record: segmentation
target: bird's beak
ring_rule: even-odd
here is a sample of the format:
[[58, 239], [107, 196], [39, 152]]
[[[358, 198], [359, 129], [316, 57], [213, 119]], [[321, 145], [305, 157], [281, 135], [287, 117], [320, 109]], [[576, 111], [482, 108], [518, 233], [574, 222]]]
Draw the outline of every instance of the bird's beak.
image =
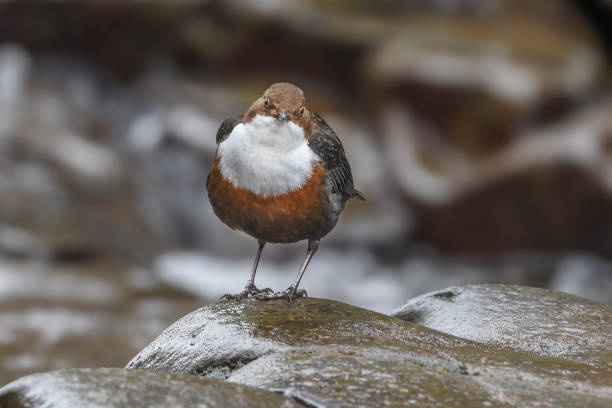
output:
[[283, 111], [279, 113], [276, 118], [277, 118], [277, 120], [284, 122], [286, 122], [289, 118], [286, 112], [287, 111]]

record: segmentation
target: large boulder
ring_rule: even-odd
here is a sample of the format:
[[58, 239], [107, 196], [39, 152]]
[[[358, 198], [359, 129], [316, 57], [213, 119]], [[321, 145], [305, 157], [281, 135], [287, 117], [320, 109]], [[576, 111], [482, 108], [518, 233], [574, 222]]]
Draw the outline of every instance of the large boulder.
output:
[[110, 368], [100, 369], [74, 369], [57, 371], [27, 376], [13, 382], [0, 389], [0, 407], [17, 408], [60, 408], [165, 407], [247, 407], [300, 407], [300, 405], [280, 395], [251, 387], [188, 375], [180, 375], [170, 373]]
[[486, 344], [512, 348], [516, 350], [561, 358], [612, 370], [612, 307], [569, 294], [538, 288], [498, 284], [453, 287], [423, 295], [410, 300], [392, 314], [396, 317], [456, 336]]
[[234, 382], [281, 392], [313, 406], [458, 406], [526, 406], [536, 400], [543, 406], [558, 407], [584, 405], [605, 407], [612, 403], [611, 371], [606, 369], [567, 360], [514, 351], [509, 348], [479, 344], [398, 319], [337, 302], [322, 299], [306, 298], [293, 301], [228, 301], [206, 306], [186, 316], [167, 329], [128, 364], [126, 368], [159, 370], [221, 378]]

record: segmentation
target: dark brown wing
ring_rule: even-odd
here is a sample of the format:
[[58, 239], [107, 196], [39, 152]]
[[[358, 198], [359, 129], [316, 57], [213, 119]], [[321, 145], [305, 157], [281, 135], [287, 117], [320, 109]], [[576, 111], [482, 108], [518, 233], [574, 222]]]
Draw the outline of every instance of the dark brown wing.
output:
[[229, 135], [237, 124], [241, 122], [239, 118], [230, 118], [223, 121], [218, 130], [216, 136], [216, 143], [219, 144], [225, 140]]
[[[230, 118], [223, 121], [218, 130], [216, 136], [216, 141], [217, 145], [224, 141], [229, 135], [237, 124], [241, 122], [239, 118]], [[207, 177], [206, 184], [208, 186], [210, 179], [210, 172]]]
[[324, 120], [317, 114], [313, 112], [311, 114], [312, 134], [308, 142], [309, 146], [321, 159], [326, 169], [328, 178], [334, 193], [341, 193], [348, 198], [355, 197], [365, 200], [361, 193], [354, 188], [352, 175], [350, 165], [347, 159], [340, 139]]

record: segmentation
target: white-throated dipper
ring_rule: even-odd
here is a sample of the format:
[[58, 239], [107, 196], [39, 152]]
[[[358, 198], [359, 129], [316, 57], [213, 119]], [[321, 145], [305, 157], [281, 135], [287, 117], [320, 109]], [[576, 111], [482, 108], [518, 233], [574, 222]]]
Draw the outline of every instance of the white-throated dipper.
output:
[[[224, 298], [239, 299], [251, 296], [261, 299], [295, 298], [307, 295], [304, 290], [297, 289], [306, 268], [319, 245], [319, 240], [333, 229], [347, 200], [354, 197], [364, 199], [361, 193], [354, 188], [350, 166], [339, 138], [322, 118], [305, 107], [305, 98], [302, 89], [288, 83], [274, 83], [251, 106], [242, 117], [224, 120], [217, 133], [217, 151], [213, 166], [207, 180], [207, 189], [210, 202], [216, 215], [232, 229], [242, 231], [258, 240], [259, 245], [249, 280], [244, 290], [236, 295], [225, 295]], [[265, 243], [290, 243], [308, 239], [308, 248], [306, 258], [294, 282], [284, 291], [275, 293], [269, 289], [258, 289], [254, 283], [257, 267]]]

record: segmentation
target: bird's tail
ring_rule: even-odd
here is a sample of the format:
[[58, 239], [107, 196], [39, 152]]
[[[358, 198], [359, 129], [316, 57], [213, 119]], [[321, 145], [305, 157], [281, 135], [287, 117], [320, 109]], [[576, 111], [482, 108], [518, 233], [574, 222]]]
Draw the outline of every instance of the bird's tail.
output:
[[363, 201], [365, 201], [366, 200], [362, 193], [359, 191], [355, 189], [354, 188], [351, 194], [351, 197], [354, 198], [358, 198]]

